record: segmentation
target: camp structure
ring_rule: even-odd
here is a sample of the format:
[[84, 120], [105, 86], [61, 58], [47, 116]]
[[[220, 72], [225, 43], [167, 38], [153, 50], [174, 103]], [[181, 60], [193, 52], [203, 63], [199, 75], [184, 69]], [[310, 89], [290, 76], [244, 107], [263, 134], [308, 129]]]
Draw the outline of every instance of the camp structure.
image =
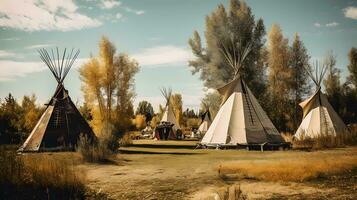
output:
[[176, 122], [176, 118], [171, 105], [170, 104], [170, 99], [172, 94], [172, 90], [163, 88], [161, 90], [162, 95], [165, 97], [166, 103], [164, 112], [161, 120], [159, 124], [156, 128], [154, 132], [155, 136], [155, 138], [161, 140], [176, 139], [176, 133], [180, 128], [179, 124]]
[[198, 129], [198, 132], [201, 134], [205, 134], [207, 131], [212, 122], [211, 115], [211, 113], [210, 113], [208, 105], [204, 104], [204, 108], [207, 110], [201, 115], [201, 123]]
[[303, 119], [299, 127], [294, 135], [296, 139], [315, 138], [321, 136], [331, 135], [335, 136], [342, 133], [346, 132], [347, 130], [346, 126], [342, 120], [330, 104], [325, 94], [321, 90], [321, 83], [325, 74], [327, 70], [326, 65], [320, 65], [317, 61], [315, 64], [315, 74], [309, 70], [306, 70], [316, 86], [316, 91], [311, 97], [304, 101], [299, 104], [303, 111]]
[[81, 115], [69, 96], [68, 92], [65, 88], [63, 82], [79, 53], [79, 50], [74, 51], [74, 49], [66, 54], [66, 48], [63, 52], [61, 56], [59, 52], [57, 47], [56, 50], [46, 51], [44, 48], [39, 50], [40, 57], [50, 70], [57, 82], [57, 87], [54, 94], [46, 106], [46, 108], [40, 119], [24, 143], [17, 151], [24, 152], [48, 151], [61, 150], [74, 150], [78, 139], [81, 133], [91, 141], [95, 140], [95, 136], [92, 130], [86, 121]]
[[228, 63], [234, 70], [234, 77], [232, 81], [217, 90], [223, 96], [221, 106], [211, 125], [201, 141], [201, 145], [208, 147], [225, 148], [231, 146], [253, 148], [254, 146], [264, 148], [263, 146], [274, 145], [276, 146], [286, 144], [282, 137], [264, 111], [240, 75], [240, 71], [243, 67], [244, 61], [250, 51], [251, 45], [247, 45], [247, 48], [242, 48], [240, 44], [236, 44], [239, 48], [235, 49], [235, 45], [232, 41], [232, 45], [229, 48], [225, 46], [222, 47], [222, 53]]

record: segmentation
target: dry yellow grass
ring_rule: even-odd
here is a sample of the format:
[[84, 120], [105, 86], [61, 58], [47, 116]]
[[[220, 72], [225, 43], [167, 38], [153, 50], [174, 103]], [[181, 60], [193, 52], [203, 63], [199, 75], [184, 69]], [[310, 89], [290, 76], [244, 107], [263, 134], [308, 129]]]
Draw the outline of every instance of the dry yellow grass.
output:
[[0, 199], [46, 199], [50, 198], [61, 199], [75, 199], [82, 198], [85, 192], [85, 179], [84, 174], [75, 170], [73, 160], [71, 163], [70, 159], [60, 159], [47, 154], [17, 155], [12, 151], [0, 149]]
[[347, 172], [357, 167], [357, 156], [349, 155], [342, 155], [344, 156], [335, 157], [331, 156], [325, 157], [302, 156], [299, 158], [294, 158], [290, 160], [282, 160], [246, 161], [229, 162], [221, 164], [217, 169], [220, 175], [231, 174], [240, 174], [247, 177], [270, 181], [287, 181], [300, 182], [326, 176]]

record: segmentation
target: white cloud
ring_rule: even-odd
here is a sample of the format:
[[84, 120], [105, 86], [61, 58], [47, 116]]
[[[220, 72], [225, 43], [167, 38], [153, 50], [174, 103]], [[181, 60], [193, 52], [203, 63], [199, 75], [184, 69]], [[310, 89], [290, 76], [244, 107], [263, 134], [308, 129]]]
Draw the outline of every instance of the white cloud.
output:
[[191, 51], [188, 51], [190, 50], [184, 48], [171, 45], [167, 45], [165, 46], [158, 46], [150, 48], [144, 49], [140, 52], [133, 55], [134, 58], [138, 61], [141, 66], [145, 66], [158, 67], [166, 65], [178, 64], [182, 64], [187, 62], [192, 56]]
[[77, 12], [78, 6], [71, 0], [54, 1], [42, 0], [3, 0], [0, 5], [0, 26], [28, 31], [36, 31], [45, 30], [50, 31], [54, 30], [67, 31], [100, 26], [102, 23], [99, 21]]
[[143, 10], [137, 10], [127, 7], [125, 7], [125, 10], [128, 12], [133, 13], [137, 15], [141, 15], [145, 13], [145, 11]]
[[123, 17], [121, 13], [117, 13], [115, 16], [118, 20], [119, 19]]
[[344, 15], [346, 18], [350, 18], [356, 20], [357, 20], [357, 7], [353, 7], [351, 6], [349, 7], [348, 7], [344, 9], [343, 8]]
[[313, 24], [315, 25], [314, 26], [319, 28], [322, 27], [334, 27], [339, 25], [339, 23], [335, 22], [325, 23], [327, 24], [321, 24], [317, 22]]
[[16, 54], [12, 52], [3, 50], [0, 50], [0, 57], [14, 57]]
[[113, 8], [121, 5], [121, 2], [113, 0], [102, 0], [100, 4], [100, 7], [103, 9], [111, 9]]
[[13, 80], [19, 77], [23, 77], [31, 73], [43, 71], [47, 67], [41, 62], [20, 62], [9, 60], [0, 60], [0, 72], [1, 70], [0, 77], [0, 81], [8, 81]]
[[37, 49], [51, 46], [54, 44], [39, 44], [37, 45], [33, 45], [25, 47], [27, 49]]
[[314, 23], [314, 26], [317, 27], [321, 27], [321, 24], [319, 23]]
[[10, 38], [4, 38], [0, 40], [9, 41], [15, 41], [20, 40], [20, 38], [14, 37]]
[[328, 23], [324, 26], [329, 27], [334, 27], [340, 24], [336, 22], [330, 22], [332, 23]]
[[[20, 77], [24, 77], [32, 73], [40, 72], [47, 69], [46, 65], [42, 62], [39, 61], [35, 62], [22, 62], [10, 60], [0, 60], [0, 72], [1, 70], [0, 77], [0, 82], [3, 81], [10, 81], [15, 80], [15, 79]], [[73, 65], [73, 68], [76, 69], [78, 68], [86, 62], [90, 58], [82, 58], [76, 60]]]

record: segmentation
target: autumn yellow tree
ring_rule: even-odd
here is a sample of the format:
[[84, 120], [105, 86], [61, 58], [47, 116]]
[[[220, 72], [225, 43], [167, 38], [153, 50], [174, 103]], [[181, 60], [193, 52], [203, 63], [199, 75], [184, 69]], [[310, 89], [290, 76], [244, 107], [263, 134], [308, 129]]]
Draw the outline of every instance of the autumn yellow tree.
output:
[[102, 37], [99, 43], [99, 53], [98, 57], [91, 57], [89, 61], [82, 65], [79, 71], [82, 82], [82, 89], [85, 101], [91, 112], [92, 118], [91, 124], [97, 134], [110, 133], [115, 133], [116, 135], [120, 135], [130, 127], [130, 121], [133, 115], [134, 80], [134, 75], [138, 72], [139, 67], [137, 62], [124, 53], [116, 54], [116, 48], [106, 37]]
[[170, 103], [172, 107], [176, 118], [176, 122], [181, 125], [182, 123], [183, 125], [183, 116], [182, 107], [183, 101], [182, 103], [182, 98], [181, 94], [177, 94], [179, 93], [175, 94], [174, 94], [171, 96]]
[[[289, 62], [290, 56], [289, 52], [288, 39], [284, 38], [282, 31], [279, 25], [275, 24], [274, 23], [268, 35], [268, 52], [269, 50], [268, 61], [269, 70], [268, 79], [268, 90], [271, 97], [272, 107], [269, 112], [274, 123], [279, 130], [288, 131], [287, 129], [289, 125], [288, 122], [291, 122], [291, 110], [289, 110], [289, 98], [290, 90], [292, 83], [292, 72], [289, 66]], [[292, 123], [289, 127], [292, 128]]]

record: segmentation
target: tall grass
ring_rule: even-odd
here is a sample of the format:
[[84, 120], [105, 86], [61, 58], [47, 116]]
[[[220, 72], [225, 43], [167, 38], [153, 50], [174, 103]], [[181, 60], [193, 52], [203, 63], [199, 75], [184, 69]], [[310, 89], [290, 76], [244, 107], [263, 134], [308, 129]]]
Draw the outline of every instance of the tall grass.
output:
[[251, 161], [229, 162], [221, 164], [217, 169], [220, 175], [231, 174], [239, 174], [245, 177], [261, 180], [274, 181], [286, 181], [301, 182], [321, 177], [348, 172], [353, 169], [357, 169], [357, 157], [353, 155], [344, 155], [339, 157], [329, 156], [323, 157], [303, 156], [289, 160], [280, 161], [280, 160]]
[[84, 161], [89, 162], [107, 162], [112, 154], [111, 150], [108, 147], [108, 143], [106, 139], [101, 138], [94, 142], [90, 141], [88, 137], [83, 135], [81, 135], [78, 141], [77, 146], [77, 151], [81, 156]]
[[292, 143], [292, 147], [295, 149], [318, 149], [335, 148], [349, 146], [357, 145], [357, 125], [354, 125], [349, 127], [349, 131], [344, 132], [339, 134], [335, 136], [334, 134], [324, 134], [317, 136], [313, 138], [307, 137], [303, 135], [299, 138], [293, 137], [295, 136], [291, 133], [283, 133], [281, 134], [285, 141], [288, 142]]
[[48, 155], [42, 154], [36, 154], [36, 156], [18, 155], [15, 152], [2, 149], [0, 149], [0, 199], [82, 199], [85, 193], [85, 187], [84, 183], [85, 179], [84, 174], [76, 172], [74, 168], [74, 164], [67, 160], [59, 160]]

